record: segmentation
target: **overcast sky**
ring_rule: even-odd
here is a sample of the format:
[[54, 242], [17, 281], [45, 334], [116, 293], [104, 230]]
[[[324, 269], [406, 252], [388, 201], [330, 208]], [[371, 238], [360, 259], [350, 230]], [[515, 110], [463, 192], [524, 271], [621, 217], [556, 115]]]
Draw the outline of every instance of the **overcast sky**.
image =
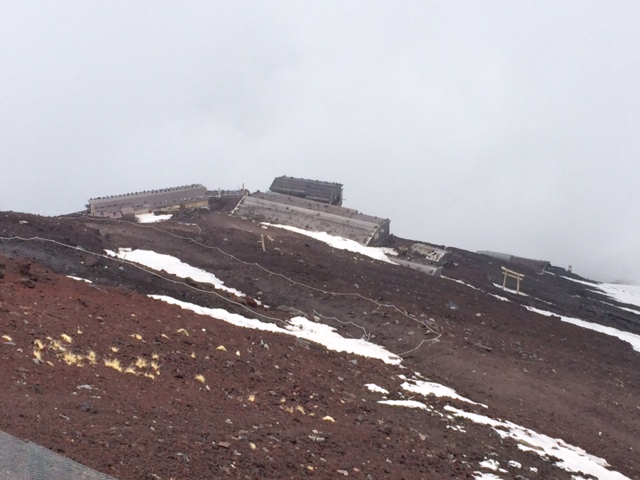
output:
[[337, 1], [18, 1], [0, 2], [0, 209], [52, 215], [79, 211], [92, 197], [196, 183], [209, 188], [267, 190], [274, 176], [286, 175], [344, 183], [345, 206], [390, 219], [393, 234], [470, 250], [491, 250], [547, 260], [595, 280], [640, 280], [640, 166], [640, 4], [636, 1]]

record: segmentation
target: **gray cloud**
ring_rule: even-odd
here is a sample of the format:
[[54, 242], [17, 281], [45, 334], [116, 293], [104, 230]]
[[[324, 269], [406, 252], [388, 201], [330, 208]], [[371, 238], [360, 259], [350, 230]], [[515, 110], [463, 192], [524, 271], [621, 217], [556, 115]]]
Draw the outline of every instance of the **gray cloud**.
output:
[[640, 8], [636, 2], [468, 2], [180, 2], [4, 2], [0, 7], [0, 154], [4, 183], [0, 195], [0, 208], [54, 215], [81, 209], [89, 197], [196, 182], [212, 187], [266, 189], [274, 176], [284, 174], [345, 183], [346, 205], [392, 220], [392, 230], [402, 236], [475, 250], [488, 249], [546, 259], [593, 278], [640, 280], [640, 254], [635, 159], [640, 149], [640, 97], [637, 86], [640, 75], [640, 37], [636, 24]]

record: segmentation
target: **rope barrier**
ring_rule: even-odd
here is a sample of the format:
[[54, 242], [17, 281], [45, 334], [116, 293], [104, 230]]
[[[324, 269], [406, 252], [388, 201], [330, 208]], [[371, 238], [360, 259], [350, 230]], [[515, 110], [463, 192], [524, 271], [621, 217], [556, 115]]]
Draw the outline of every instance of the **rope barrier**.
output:
[[151, 275], [171, 283], [181, 285], [198, 292], [207, 294], [211, 294], [227, 302], [250, 312], [263, 318], [270, 320], [279, 322], [285, 325], [289, 325], [286, 321], [257, 312], [243, 304], [232, 300], [214, 291], [202, 289], [181, 281], [175, 280], [164, 276], [153, 270], [149, 269], [130, 261], [90, 251], [81, 247], [70, 245], [51, 239], [40, 237], [33, 237], [27, 238], [15, 236], [13, 237], [0, 237], [0, 240], [11, 241], [9, 240], [32, 241], [39, 241], [53, 243], [63, 247], [68, 248], [99, 257], [104, 259], [131, 266]]
[[[372, 303], [381, 308], [391, 309], [409, 320], [417, 323], [427, 329], [434, 337], [427, 340], [423, 340], [413, 349], [398, 355], [402, 356], [417, 350], [426, 343], [436, 343], [442, 335], [434, 330], [425, 322], [419, 320], [405, 312], [393, 304], [383, 303], [356, 292], [341, 292], [329, 291], [300, 282], [278, 272], [272, 271], [256, 262], [248, 262], [237, 257], [216, 246], [207, 245], [192, 238], [176, 234], [153, 225], [125, 222], [139, 228], [148, 228], [181, 240], [190, 242], [203, 248], [214, 250], [241, 264], [256, 267], [268, 274], [278, 276], [299, 287], [332, 296], [353, 297]], [[182, 285], [199, 292], [212, 294], [223, 300], [264, 318], [286, 324], [283, 320], [261, 314], [240, 303], [236, 302], [213, 291], [200, 289], [186, 283], [167, 278], [132, 262], [86, 250], [81, 247], [71, 246], [55, 240], [36, 237], [29, 239], [24, 239], [20, 237], [0, 237], [1, 240], [13, 239], [46, 241], [111, 260], [117, 261], [128, 264], [157, 277], [173, 283]], [[330, 319], [342, 324], [350, 324], [362, 330], [366, 341], [371, 336], [363, 326], [351, 321], [342, 321], [334, 317], [322, 315], [314, 309], [313, 313], [323, 318]], [[109, 219], [92, 218], [91, 221], [123, 222], [118, 219]], [[196, 226], [201, 234], [201, 229], [198, 224], [170, 221], [183, 225]], [[62, 219], [83, 219], [86, 217], [62, 217]]]

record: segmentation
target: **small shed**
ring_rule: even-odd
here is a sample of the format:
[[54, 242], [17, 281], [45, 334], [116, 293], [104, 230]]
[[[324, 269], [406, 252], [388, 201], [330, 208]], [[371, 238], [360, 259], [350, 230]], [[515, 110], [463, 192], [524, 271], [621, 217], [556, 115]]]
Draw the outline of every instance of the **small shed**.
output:
[[272, 192], [293, 196], [327, 204], [340, 206], [342, 203], [342, 193], [343, 185], [339, 183], [326, 182], [322, 181], [296, 178], [284, 176], [275, 178], [270, 188]]
[[477, 253], [495, 258], [509, 264], [527, 268], [541, 274], [545, 272], [551, 265], [550, 261], [533, 259], [515, 256], [510, 254], [488, 251], [478, 251]]

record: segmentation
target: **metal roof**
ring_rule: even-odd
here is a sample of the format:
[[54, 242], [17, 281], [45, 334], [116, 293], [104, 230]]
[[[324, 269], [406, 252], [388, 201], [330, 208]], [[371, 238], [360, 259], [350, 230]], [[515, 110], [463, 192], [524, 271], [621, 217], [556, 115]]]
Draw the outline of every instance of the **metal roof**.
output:
[[343, 185], [339, 183], [328, 182], [290, 177], [284, 176], [275, 178], [270, 188], [272, 192], [304, 198], [309, 200], [336, 205], [340, 205], [342, 201], [342, 189]]

